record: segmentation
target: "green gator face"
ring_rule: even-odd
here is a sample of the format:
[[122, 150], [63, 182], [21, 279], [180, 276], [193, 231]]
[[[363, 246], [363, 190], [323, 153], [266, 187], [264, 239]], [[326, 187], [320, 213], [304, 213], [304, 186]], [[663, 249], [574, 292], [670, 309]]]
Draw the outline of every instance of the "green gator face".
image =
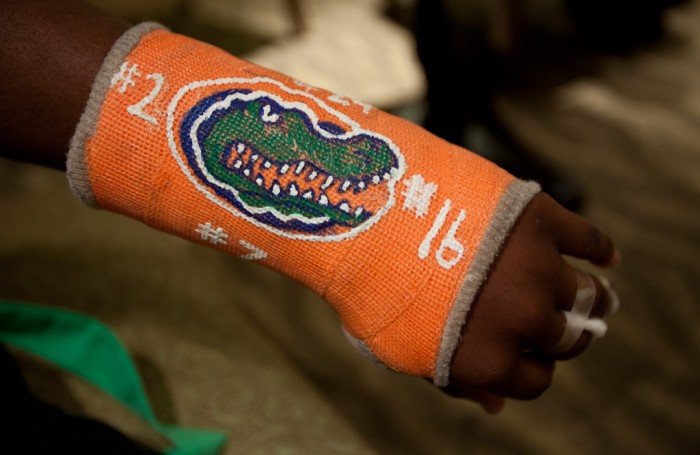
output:
[[296, 102], [285, 102], [269, 93], [229, 90], [213, 94], [200, 101], [185, 114], [180, 126], [180, 141], [189, 169], [199, 181], [227, 204], [263, 225], [298, 236], [334, 236], [359, 228], [383, 212], [393, 197], [393, 187], [400, 174], [401, 158], [396, 147], [389, 141], [369, 132], [355, 130], [347, 132], [335, 123], [319, 122], [316, 115], [306, 105]]

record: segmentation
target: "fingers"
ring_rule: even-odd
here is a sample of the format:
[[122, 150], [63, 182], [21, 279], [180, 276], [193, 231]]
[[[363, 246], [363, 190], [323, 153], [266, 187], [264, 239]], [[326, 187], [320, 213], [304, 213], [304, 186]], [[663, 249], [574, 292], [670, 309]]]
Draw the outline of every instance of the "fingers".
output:
[[511, 342], [494, 340], [485, 351], [476, 352], [470, 349], [458, 350], [453, 366], [450, 390], [452, 394], [469, 398], [479, 402], [482, 406], [494, 404], [493, 395], [503, 397], [521, 399], [533, 399], [539, 396], [551, 385], [555, 364], [555, 359], [534, 351], [523, 352]]
[[571, 212], [562, 207], [557, 205], [557, 215], [555, 225], [559, 251], [563, 254], [587, 260], [599, 266], [614, 267], [620, 262], [620, 255], [609, 237], [596, 227], [588, 222], [578, 215]]
[[[479, 402], [488, 412], [494, 412], [495, 405], [502, 402], [494, 397], [506, 397], [526, 400], [537, 398], [551, 386], [556, 361], [570, 359], [583, 353], [594, 339], [603, 335], [608, 327], [602, 318], [612, 313], [618, 305], [616, 297], [605, 280], [571, 268], [568, 273], [574, 279], [569, 279], [572, 290], [567, 303], [556, 304], [552, 299], [542, 304], [550, 309], [542, 311], [537, 310], [539, 317], [523, 317], [521, 321], [527, 320], [532, 321], [539, 319], [539, 323], [527, 322], [529, 328], [525, 331], [509, 330], [510, 336], [503, 332], [497, 332], [481, 339], [479, 351], [466, 348], [457, 351], [453, 372], [464, 372], [468, 377], [453, 377], [459, 385], [455, 394]], [[532, 308], [532, 304], [523, 306]]]
[[561, 255], [567, 255], [583, 259], [602, 266], [615, 266], [620, 259], [612, 241], [596, 227], [562, 207], [545, 195], [537, 197], [518, 222], [470, 314], [460, 347], [454, 355], [451, 380], [467, 392], [463, 394], [487, 407], [493, 395], [523, 399], [536, 398], [550, 386], [556, 361], [570, 359], [583, 353], [593, 340], [604, 335], [608, 327], [604, 318], [617, 311], [619, 300], [607, 281], [603, 278], [576, 270]]
[[558, 305], [559, 311], [557, 316], [558, 322], [553, 325], [559, 329], [558, 341], [544, 351], [560, 360], [565, 360], [576, 356], [583, 352], [593, 339], [603, 337], [607, 330], [607, 325], [603, 318], [616, 312], [619, 307], [619, 299], [606, 279], [576, 270], [568, 274], [575, 277], [575, 291], [571, 293], [573, 297]]

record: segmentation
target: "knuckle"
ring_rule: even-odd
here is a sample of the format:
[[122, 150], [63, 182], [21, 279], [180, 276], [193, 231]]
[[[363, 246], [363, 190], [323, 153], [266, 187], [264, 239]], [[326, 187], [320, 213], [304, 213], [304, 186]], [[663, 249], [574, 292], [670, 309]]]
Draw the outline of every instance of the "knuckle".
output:
[[533, 302], [526, 305], [519, 317], [525, 332], [531, 333], [541, 327], [545, 318], [545, 312], [539, 304]]

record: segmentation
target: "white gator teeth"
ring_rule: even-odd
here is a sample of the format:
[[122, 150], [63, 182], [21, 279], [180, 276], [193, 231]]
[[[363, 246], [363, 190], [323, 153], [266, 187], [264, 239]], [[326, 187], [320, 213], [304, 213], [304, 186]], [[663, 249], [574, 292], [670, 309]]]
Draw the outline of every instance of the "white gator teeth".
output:
[[279, 185], [280, 184], [275, 183], [272, 188], [272, 193], [276, 196], [280, 195], [281, 189]]
[[238, 143], [236, 149], [239, 154], [243, 154], [245, 151], [245, 144], [243, 143]]
[[372, 177], [372, 181], [374, 184], [378, 184], [381, 180], [381, 179], [379, 175], [376, 175]]
[[234, 168], [239, 170], [242, 165], [242, 160], [238, 159], [240, 160], [237, 160], [234, 164]]
[[263, 186], [264, 182], [263, 178], [260, 176], [258, 176], [255, 181], [258, 186]]
[[329, 203], [327, 196], [324, 194], [323, 194], [319, 197], [318, 202], [321, 205], [328, 205], [328, 201]]
[[386, 180], [390, 180], [391, 178], [391, 173], [388, 172], [384, 174], [383, 178]]
[[331, 185], [334, 179], [333, 176], [328, 176], [328, 177], [324, 183], [321, 187], [321, 188], [325, 190], [326, 189]]
[[306, 162], [302, 161], [297, 165], [295, 172], [297, 175], [301, 173], [305, 165], [305, 163]]
[[315, 179], [318, 175], [317, 171], [314, 170], [309, 174], [308, 179], [311, 181]]
[[245, 168], [247, 169], [244, 169], [243, 173], [245, 174], [243, 175], [250, 176], [251, 171], [249, 170], [251, 169]]
[[268, 169], [272, 166], [272, 163], [268, 161], [265, 161], [264, 166], [267, 170]]
[[360, 181], [357, 186], [358, 186], [358, 188], [362, 190], [363, 189], [365, 188], [365, 183], [362, 181]]
[[350, 211], [350, 207], [348, 203], [344, 202], [340, 204], [339, 209], [347, 213], [351, 212]]
[[347, 191], [351, 184], [352, 183], [348, 180], [345, 180], [341, 187], [342, 192], [343, 191]]
[[292, 196], [296, 196], [299, 194], [296, 186], [293, 182], [289, 187], [289, 194]]
[[306, 199], [313, 199], [313, 191], [309, 190], [302, 194], [302, 197]]
[[251, 156], [251, 161], [254, 162], [259, 158], [259, 155], [257, 154], [255, 154]]
[[284, 164], [281, 168], [279, 172], [280, 175], [284, 175], [288, 171], [290, 166], [288, 164]]
[[362, 207], [358, 207], [355, 211], [354, 213], [356, 217], [358, 217], [363, 213], [364, 209]]

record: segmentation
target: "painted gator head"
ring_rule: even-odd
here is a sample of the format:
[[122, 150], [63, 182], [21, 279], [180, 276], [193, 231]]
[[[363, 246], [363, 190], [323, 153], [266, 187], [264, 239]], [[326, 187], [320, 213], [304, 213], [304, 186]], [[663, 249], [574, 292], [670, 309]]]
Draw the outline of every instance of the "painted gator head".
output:
[[394, 186], [400, 175], [402, 167], [397, 147], [388, 140], [370, 132], [361, 130], [346, 131], [336, 123], [320, 120], [308, 106], [299, 102], [287, 102], [270, 93], [237, 89], [218, 92], [201, 100], [185, 114], [180, 126], [180, 143], [189, 168], [198, 180], [227, 204], [257, 222], [293, 237], [332, 238], [372, 224], [386, 209], [393, 197]]

